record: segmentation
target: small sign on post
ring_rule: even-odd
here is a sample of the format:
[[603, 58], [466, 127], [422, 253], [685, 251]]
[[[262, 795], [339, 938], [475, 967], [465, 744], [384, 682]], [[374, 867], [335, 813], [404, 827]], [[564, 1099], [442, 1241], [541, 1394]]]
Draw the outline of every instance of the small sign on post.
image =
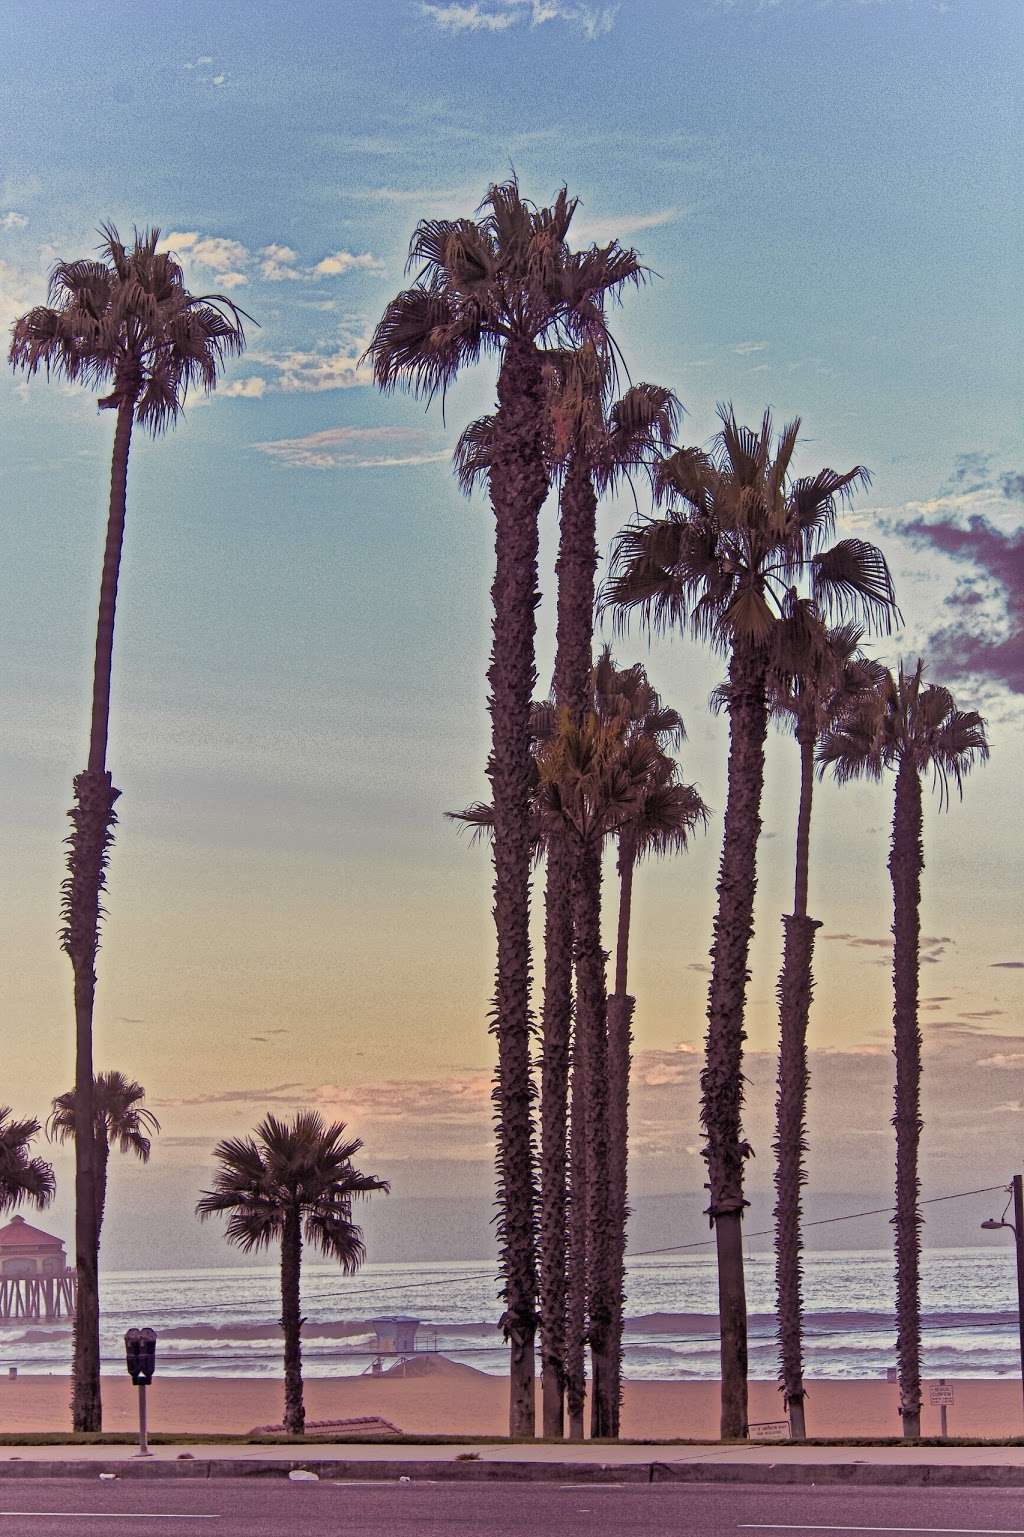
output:
[[750, 1423], [748, 1427], [749, 1440], [754, 1441], [773, 1441], [789, 1439], [790, 1433], [790, 1426], [788, 1418], [774, 1421]]
[[940, 1410], [940, 1436], [945, 1439], [948, 1434], [948, 1422], [947, 1417], [948, 1407], [954, 1403], [954, 1387], [943, 1379], [929, 1385], [929, 1401], [932, 1406], [938, 1406]]
[[146, 1408], [146, 1387], [152, 1382], [155, 1371], [156, 1342], [157, 1338], [155, 1331], [148, 1328], [130, 1328], [125, 1335], [126, 1360], [128, 1372], [133, 1382], [139, 1389], [139, 1456], [149, 1456]]

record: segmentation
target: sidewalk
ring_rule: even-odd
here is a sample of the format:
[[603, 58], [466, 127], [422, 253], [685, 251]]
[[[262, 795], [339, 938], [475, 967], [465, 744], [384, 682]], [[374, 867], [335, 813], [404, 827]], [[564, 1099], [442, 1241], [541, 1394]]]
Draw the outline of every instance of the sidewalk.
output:
[[399, 1478], [466, 1481], [659, 1482], [663, 1481], [772, 1483], [1024, 1486], [1024, 1447], [803, 1447], [790, 1445], [678, 1446], [518, 1444], [498, 1443], [473, 1447], [377, 1444], [309, 1444], [304, 1450], [293, 1446], [206, 1445], [189, 1448], [161, 1444], [144, 1460], [129, 1446], [49, 1446], [0, 1448], [0, 1477], [98, 1477], [101, 1472], [123, 1477], [284, 1477], [292, 1469], [310, 1469], [324, 1479], [393, 1481]]

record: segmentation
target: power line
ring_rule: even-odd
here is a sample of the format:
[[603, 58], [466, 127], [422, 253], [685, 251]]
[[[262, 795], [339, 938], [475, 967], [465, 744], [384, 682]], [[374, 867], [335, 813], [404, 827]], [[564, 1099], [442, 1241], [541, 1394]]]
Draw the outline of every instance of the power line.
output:
[[[824, 1219], [818, 1219], [802, 1224], [805, 1229], [852, 1220], [872, 1215], [883, 1215], [895, 1212], [894, 1205], [882, 1208], [868, 1209]], [[633, 1251], [628, 1257], [637, 1258], [677, 1252], [711, 1246], [717, 1241], [713, 1237], [705, 1240], [644, 1251]], [[919, 1202], [920, 1205], [933, 1204], [1006, 1189], [1004, 1184], [935, 1197]], [[746, 1238], [774, 1235], [773, 1228], [745, 1233]]]

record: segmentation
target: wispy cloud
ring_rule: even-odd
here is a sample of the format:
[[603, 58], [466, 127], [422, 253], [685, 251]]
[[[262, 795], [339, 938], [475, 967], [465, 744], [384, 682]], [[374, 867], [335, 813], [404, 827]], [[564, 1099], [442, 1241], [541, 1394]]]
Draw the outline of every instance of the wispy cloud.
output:
[[767, 350], [768, 343], [764, 341], [748, 341], [735, 345], [732, 349], [733, 353], [743, 356], [754, 354]]
[[225, 71], [217, 65], [214, 56], [204, 55], [185, 63], [183, 68], [192, 75], [197, 84], [217, 88], [223, 87], [226, 83], [228, 77]]
[[0, 230], [9, 231], [22, 228], [26, 226], [28, 222], [27, 217], [16, 211], [12, 210], [0, 215]]
[[454, 33], [502, 33], [519, 24], [528, 24], [534, 28], [550, 22], [562, 22], [581, 33], [587, 40], [593, 40], [609, 32], [613, 27], [619, 7], [615, 4], [600, 6], [569, 2], [569, 0], [451, 0], [451, 3], [421, 3], [421, 12], [443, 30]]
[[372, 371], [361, 359], [366, 344], [344, 341], [333, 350], [304, 351], [297, 349], [283, 353], [253, 350], [247, 355], [250, 361], [273, 371], [272, 378], [266, 382], [266, 387], [289, 393], [320, 392], [373, 384]]
[[287, 467], [324, 470], [377, 468], [420, 465], [443, 462], [449, 459], [450, 451], [429, 449], [430, 435], [422, 429], [383, 427], [355, 427], [339, 426], [302, 437], [263, 442], [254, 445], [258, 450]]
[[263, 376], [252, 375], [239, 379], [235, 379], [219, 386], [218, 392], [222, 397], [233, 398], [256, 399], [262, 398], [267, 388], [267, 381]]
[[625, 240], [641, 232], [673, 223], [681, 217], [684, 210], [676, 205], [647, 213], [626, 213], [576, 218], [571, 226], [570, 238], [574, 246], [592, 242], [601, 243], [614, 239]]

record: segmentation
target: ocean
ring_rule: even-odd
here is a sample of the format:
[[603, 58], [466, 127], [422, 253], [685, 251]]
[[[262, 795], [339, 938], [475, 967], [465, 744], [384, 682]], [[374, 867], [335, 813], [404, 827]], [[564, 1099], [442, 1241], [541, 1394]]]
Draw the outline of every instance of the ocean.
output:
[[[504, 1373], [508, 1358], [495, 1326], [499, 1313], [492, 1262], [368, 1264], [352, 1279], [332, 1267], [310, 1262], [303, 1269], [304, 1369], [309, 1378], [366, 1372], [377, 1353], [372, 1318], [398, 1314], [420, 1319], [417, 1348], [433, 1349], [490, 1373]], [[255, 1377], [280, 1375], [278, 1270], [264, 1267], [110, 1273], [102, 1277], [102, 1353], [104, 1373], [124, 1372], [123, 1332], [130, 1326], [151, 1326], [158, 1334], [158, 1369], [161, 1374]], [[922, 1333], [925, 1376], [988, 1377], [1020, 1372], [1013, 1247], [927, 1249], [922, 1256]], [[811, 1252], [805, 1257], [806, 1369], [810, 1378], [882, 1378], [895, 1363], [892, 1258], [884, 1250]], [[712, 1254], [638, 1257], [627, 1264], [626, 1376], [640, 1379], [708, 1379], [718, 1375], [715, 1262]], [[70, 1364], [70, 1329], [61, 1325], [17, 1323], [0, 1328], [0, 1372], [66, 1373]], [[751, 1378], [775, 1377], [773, 1260], [769, 1254], [750, 1254], [747, 1264]]]

